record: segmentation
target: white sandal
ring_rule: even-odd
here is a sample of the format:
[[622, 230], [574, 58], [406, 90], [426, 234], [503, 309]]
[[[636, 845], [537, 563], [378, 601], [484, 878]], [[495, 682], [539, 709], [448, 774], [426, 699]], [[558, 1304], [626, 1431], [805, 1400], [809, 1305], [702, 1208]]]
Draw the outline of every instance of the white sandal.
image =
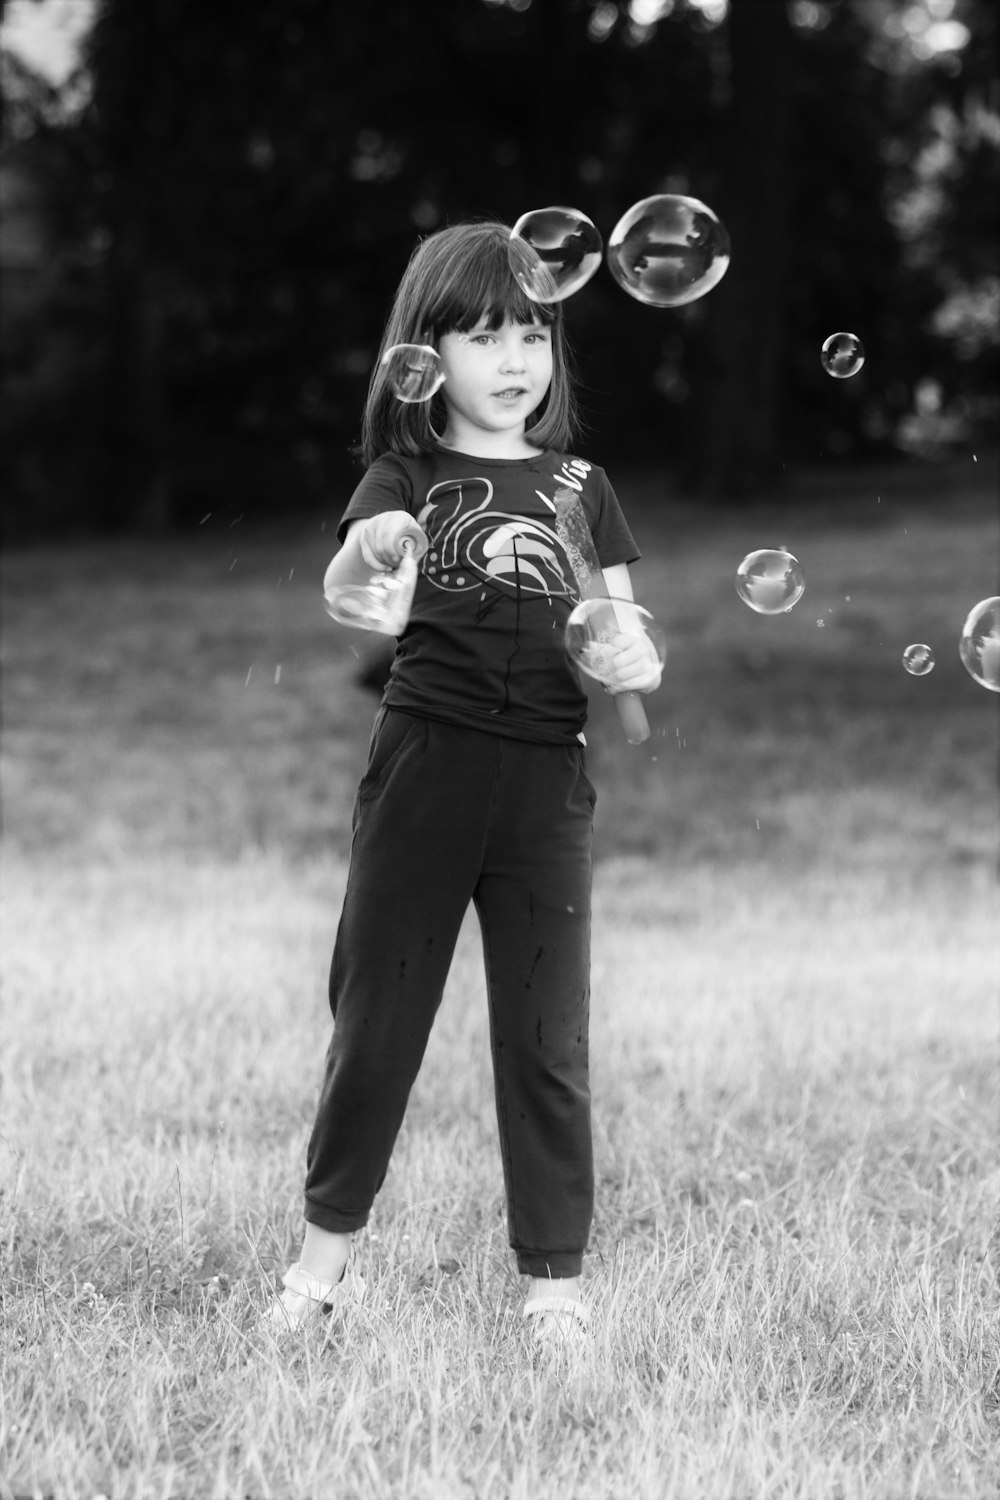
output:
[[531, 1330], [535, 1343], [540, 1346], [581, 1346], [590, 1328], [590, 1315], [582, 1301], [551, 1295], [530, 1300], [524, 1304], [523, 1321], [532, 1325]]
[[305, 1270], [300, 1263], [294, 1263], [282, 1277], [285, 1290], [276, 1296], [264, 1320], [264, 1325], [277, 1333], [297, 1330], [308, 1320], [328, 1315], [346, 1302], [363, 1300], [366, 1284], [348, 1263], [339, 1281], [334, 1283], [321, 1282]]

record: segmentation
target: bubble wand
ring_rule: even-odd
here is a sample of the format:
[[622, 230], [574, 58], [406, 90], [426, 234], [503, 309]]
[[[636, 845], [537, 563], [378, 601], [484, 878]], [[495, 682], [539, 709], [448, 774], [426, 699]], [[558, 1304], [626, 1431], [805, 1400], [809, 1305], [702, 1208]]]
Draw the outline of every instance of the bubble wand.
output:
[[[583, 599], [610, 598], [584, 509], [577, 493], [569, 488], [560, 488], [555, 495], [556, 532], [565, 550]], [[641, 744], [650, 736], [650, 729], [640, 695], [636, 690], [613, 694], [616, 708], [627, 740], [630, 744]], [[622, 618], [622, 612], [627, 606], [624, 601], [612, 601], [612, 607], [619, 629], [627, 634], [629, 625]]]

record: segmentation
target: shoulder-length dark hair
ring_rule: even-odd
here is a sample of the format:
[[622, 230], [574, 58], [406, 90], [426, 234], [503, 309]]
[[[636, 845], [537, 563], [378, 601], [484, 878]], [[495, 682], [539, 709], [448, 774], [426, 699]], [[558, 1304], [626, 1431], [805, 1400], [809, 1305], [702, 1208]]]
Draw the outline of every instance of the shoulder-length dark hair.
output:
[[528, 298], [512, 275], [507, 257], [511, 228], [496, 221], [462, 223], [439, 231], [420, 242], [411, 256], [388, 317], [369, 388], [363, 420], [361, 452], [366, 467], [384, 452], [415, 456], [432, 451], [447, 419], [441, 393], [422, 403], [400, 403], [391, 387], [381, 358], [389, 347], [405, 343], [436, 346], [448, 332], [468, 332], [485, 317], [492, 332], [508, 320], [527, 325], [539, 322], [551, 329], [553, 372], [546, 398], [527, 420], [525, 436], [535, 447], [564, 451], [571, 448], [578, 424], [561, 304], [538, 304]]

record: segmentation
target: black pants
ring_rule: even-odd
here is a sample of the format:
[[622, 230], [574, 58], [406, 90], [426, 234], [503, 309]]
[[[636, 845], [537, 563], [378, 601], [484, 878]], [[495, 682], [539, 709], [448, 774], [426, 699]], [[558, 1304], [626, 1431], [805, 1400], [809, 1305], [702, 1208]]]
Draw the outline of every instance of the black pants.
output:
[[356, 798], [350, 870], [331, 968], [330, 1001], [335, 1023], [317, 1115], [307, 1154], [305, 1220], [333, 1232], [350, 1232], [364, 1225], [383, 1179], [443, 991], [460, 928], [471, 899], [475, 904], [483, 936], [496, 1102], [511, 1242], [523, 1275], [568, 1277], [579, 1273], [592, 1219], [593, 1175], [588, 1058], [591, 849], [594, 791], [585, 775], [582, 747], [528, 743], [382, 709], [375, 724], [368, 765]]

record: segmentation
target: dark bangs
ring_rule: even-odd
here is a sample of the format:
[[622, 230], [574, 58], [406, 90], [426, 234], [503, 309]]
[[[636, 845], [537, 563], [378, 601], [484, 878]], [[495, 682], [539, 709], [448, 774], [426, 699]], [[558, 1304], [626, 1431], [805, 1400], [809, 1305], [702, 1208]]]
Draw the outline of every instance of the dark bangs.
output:
[[537, 303], [528, 298], [512, 274], [508, 257], [510, 230], [505, 224], [487, 222], [463, 226], [451, 245], [443, 245], [425, 307], [429, 335], [434, 342], [450, 332], [468, 332], [485, 319], [488, 330], [495, 331], [508, 321], [524, 325], [539, 323], [550, 327], [559, 317], [557, 306]]

